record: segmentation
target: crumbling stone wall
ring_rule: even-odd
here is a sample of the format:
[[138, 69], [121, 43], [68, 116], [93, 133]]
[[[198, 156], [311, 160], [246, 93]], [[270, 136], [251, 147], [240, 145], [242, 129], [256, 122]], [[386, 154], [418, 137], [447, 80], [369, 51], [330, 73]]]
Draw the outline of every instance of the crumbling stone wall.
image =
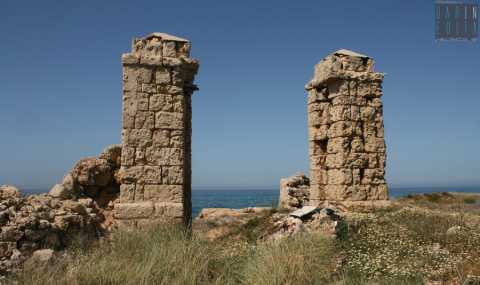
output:
[[340, 50], [328, 56], [315, 66], [314, 78], [305, 86], [308, 93], [308, 115], [310, 170], [310, 201], [311, 205], [317, 205], [324, 201], [345, 201], [384, 200], [388, 199], [387, 185], [385, 180], [386, 150], [384, 135], [383, 112], [381, 102], [383, 74], [373, 71], [373, 61], [370, 57], [346, 50]]
[[153, 222], [173, 221], [190, 223], [191, 217], [191, 96], [196, 87], [193, 83], [198, 67], [198, 61], [189, 58], [190, 41], [163, 33], [154, 33], [142, 38], [133, 40], [132, 52], [122, 55], [123, 71], [123, 110], [122, 155], [120, 175], [120, 203], [115, 205], [115, 217], [121, 224], [139, 226]]

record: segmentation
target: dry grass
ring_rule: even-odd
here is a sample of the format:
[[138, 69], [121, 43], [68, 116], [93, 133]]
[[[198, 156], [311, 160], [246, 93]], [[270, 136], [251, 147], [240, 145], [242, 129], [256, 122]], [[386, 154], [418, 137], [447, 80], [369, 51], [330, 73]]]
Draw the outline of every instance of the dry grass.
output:
[[[58, 258], [47, 265], [29, 265], [11, 282], [17, 284], [226, 284], [335, 284], [339, 285], [362, 284], [425, 284], [425, 280], [439, 281], [443, 284], [480, 284], [463, 282], [474, 279], [468, 276], [480, 276], [480, 209], [475, 195], [455, 195], [442, 193], [437, 195], [422, 195], [409, 197], [399, 200], [389, 209], [366, 214], [351, 214], [347, 216], [348, 229], [341, 239], [333, 240], [319, 234], [299, 235], [294, 238], [269, 243], [257, 242], [256, 238], [268, 225], [269, 218], [274, 212], [258, 218], [234, 231], [231, 237], [220, 241], [210, 242], [188, 234], [177, 228], [158, 227], [145, 232], [120, 231], [115, 233], [111, 242], [95, 245], [86, 250], [72, 250], [68, 257]], [[465, 200], [475, 199], [474, 204]]]

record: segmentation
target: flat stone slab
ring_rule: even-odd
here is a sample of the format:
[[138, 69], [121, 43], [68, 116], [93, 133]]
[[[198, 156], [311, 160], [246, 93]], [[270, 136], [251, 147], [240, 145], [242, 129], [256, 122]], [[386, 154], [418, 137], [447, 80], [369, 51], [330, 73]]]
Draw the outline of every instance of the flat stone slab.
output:
[[308, 215], [315, 212], [321, 209], [315, 206], [305, 206], [293, 212], [288, 215], [295, 217], [300, 218], [304, 216]]

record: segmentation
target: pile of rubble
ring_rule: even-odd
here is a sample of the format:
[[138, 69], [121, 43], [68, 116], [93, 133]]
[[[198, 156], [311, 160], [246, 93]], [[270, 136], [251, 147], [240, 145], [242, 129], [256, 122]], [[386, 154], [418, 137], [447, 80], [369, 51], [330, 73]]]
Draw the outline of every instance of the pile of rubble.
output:
[[339, 236], [344, 228], [344, 218], [338, 211], [331, 208], [321, 208], [310, 206], [306, 206], [291, 212], [279, 211], [266, 207], [259, 207], [239, 209], [213, 208], [207, 208], [202, 210], [198, 217], [194, 220], [193, 227], [195, 233], [209, 240], [215, 240], [227, 238], [235, 240], [254, 236], [259, 241], [273, 241], [293, 236], [300, 233], [318, 232], [331, 237], [335, 237]]
[[120, 165], [121, 147], [116, 145], [108, 147], [99, 157], [81, 159], [65, 177], [61, 183], [54, 186], [48, 194], [33, 195], [22, 197], [20, 190], [12, 186], [0, 185], [0, 275], [19, 268], [27, 259], [45, 260], [49, 259], [55, 251], [61, 250], [73, 243], [85, 243], [93, 240], [103, 235], [113, 224], [113, 204], [119, 195], [119, 186], [117, 176]]

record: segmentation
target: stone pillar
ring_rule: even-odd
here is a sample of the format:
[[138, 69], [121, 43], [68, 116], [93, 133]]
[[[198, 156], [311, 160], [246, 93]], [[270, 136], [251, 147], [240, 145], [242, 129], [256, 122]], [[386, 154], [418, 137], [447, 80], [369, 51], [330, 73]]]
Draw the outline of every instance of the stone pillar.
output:
[[381, 102], [383, 74], [373, 71], [373, 61], [370, 57], [346, 50], [340, 50], [328, 56], [315, 66], [314, 78], [305, 86], [308, 93], [308, 117], [309, 139], [310, 174], [311, 183], [310, 190], [310, 204], [318, 205], [325, 201], [363, 201], [388, 200], [388, 191], [385, 179], [386, 149], [384, 137], [383, 111]]
[[121, 169], [119, 174], [121, 183], [119, 203], [115, 204], [115, 217], [120, 225], [139, 226], [160, 222], [181, 222], [187, 225], [191, 222], [191, 96], [196, 87], [193, 83], [198, 67], [198, 60], [189, 58], [190, 41], [163, 33], [154, 33], [133, 41], [132, 52], [122, 55], [123, 73], [123, 116]]

